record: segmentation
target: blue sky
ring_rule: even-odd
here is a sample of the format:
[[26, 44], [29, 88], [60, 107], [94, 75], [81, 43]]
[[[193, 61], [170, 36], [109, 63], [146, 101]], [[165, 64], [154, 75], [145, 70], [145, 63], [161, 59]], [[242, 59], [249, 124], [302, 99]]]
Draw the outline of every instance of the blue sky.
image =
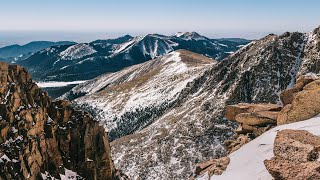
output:
[[51, 0], [0, 0], [0, 30], [3, 34], [0, 38], [6, 33], [10, 36], [17, 32], [23, 32], [31, 34], [38, 32], [38, 38], [49, 36], [56, 38], [56, 39], [71, 36], [89, 36], [93, 38], [104, 33], [114, 36], [120, 34], [131, 34], [136, 35], [155, 32], [159, 33], [170, 34], [179, 31], [197, 31], [205, 35], [213, 37], [232, 37], [259, 38], [269, 33], [281, 33], [287, 31], [309, 31], [320, 25], [320, 0]]

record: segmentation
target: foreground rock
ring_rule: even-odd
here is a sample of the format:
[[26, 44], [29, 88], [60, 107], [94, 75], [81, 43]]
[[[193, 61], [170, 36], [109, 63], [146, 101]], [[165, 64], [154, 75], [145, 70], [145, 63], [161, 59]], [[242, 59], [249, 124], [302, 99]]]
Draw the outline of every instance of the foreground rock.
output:
[[274, 144], [274, 153], [275, 157], [264, 161], [266, 167], [275, 180], [288, 180], [295, 179], [299, 180], [312, 179], [320, 179], [320, 162], [316, 160], [319, 158], [320, 137], [312, 134], [306, 131], [296, 130], [284, 130], [278, 132]]
[[236, 130], [235, 132], [238, 134], [250, 134], [254, 136], [252, 137], [256, 137], [260, 135], [270, 129], [276, 125], [279, 112], [282, 108], [282, 107], [276, 104], [255, 104], [239, 103], [241, 104], [232, 105], [228, 105], [226, 108], [226, 112], [224, 117], [230, 120], [238, 122], [240, 124]]
[[240, 104], [232, 105], [228, 105], [226, 108], [225, 118], [229, 119], [230, 120], [236, 120], [236, 116], [243, 113], [251, 113], [262, 112], [275, 111], [279, 111], [281, 110], [281, 106], [274, 104], [256, 104], [242, 103], [238, 103]]
[[52, 102], [47, 93], [42, 91], [32, 80], [29, 74], [25, 69], [15, 65], [9, 65], [4, 63], [0, 63], [0, 85], [1, 83], [0, 94], [1, 101], [0, 108], [0, 179], [21, 179], [62, 178], [66, 176], [72, 176], [78, 179], [116, 179], [120, 177], [113, 164], [110, 154], [110, 147], [108, 139], [108, 135], [103, 128], [97, 122], [93, 121], [89, 114], [73, 109], [68, 101], [62, 101]]
[[302, 91], [304, 86], [318, 79], [318, 77], [317, 76], [309, 75], [303, 75], [298, 78], [293, 88], [287, 89], [281, 92], [280, 97], [281, 100], [284, 106], [292, 103], [296, 94], [300, 91]]
[[208, 173], [210, 176], [215, 175], [221, 175], [223, 172], [227, 167], [230, 162], [230, 158], [228, 157], [221, 157], [223, 158], [215, 159], [211, 160], [204, 163], [200, 163], [196, 165], [194, 172], [193, 177], [190, 178], [191, 180], [195, 178], [200, 175], [200, 176], [204, 174], [204, 173]]
[[285, 106], [278, 116], [277, 121], [278, 125], [291, 123], [308, 119], [320, 114], [320, 105], [319, 107], [320, 99], [320, 81], [318, 76], [312, 75], [314, 76], [303, 76], [298, 79], [297, 83], [294, 88], [283, 91], [280, 96]]

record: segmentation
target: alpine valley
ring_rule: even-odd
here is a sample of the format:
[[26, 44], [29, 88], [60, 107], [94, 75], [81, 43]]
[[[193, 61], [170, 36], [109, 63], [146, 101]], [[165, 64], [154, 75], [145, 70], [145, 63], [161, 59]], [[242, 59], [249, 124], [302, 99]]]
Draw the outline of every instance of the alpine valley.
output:
[[[9, 179], [15, 176], [19, 179], [47, 179], [76, 177], [78, 179], [141, 179], [145, 180], [194, 179], [264, 179], [282, 179], [289, 180], [296, 176], [300, 179], [320, 179], [320, 167], [319, 156], [320, 138], [315, 128], [319, 126], [317, 114], [320, 114], [320, 27], [308, 33], [288, 32], [281, 35], [271, 34], [259, 40], [252, 41], [241, 39], [210, 39], [194, 32], [180, 33], [170, 36], [155, 34], [133, 37], [127, 35], [116, 39], [98, 40], [88, 43], [82, 43], [53, 46], [40, 50], [24, 60], [16, 62], [21, 66], [2, 63], [0, 67], [1, 72], [0, 157], [0, 179]], [[54, 101], [34, 81], [87, 81], [66, 90]]]

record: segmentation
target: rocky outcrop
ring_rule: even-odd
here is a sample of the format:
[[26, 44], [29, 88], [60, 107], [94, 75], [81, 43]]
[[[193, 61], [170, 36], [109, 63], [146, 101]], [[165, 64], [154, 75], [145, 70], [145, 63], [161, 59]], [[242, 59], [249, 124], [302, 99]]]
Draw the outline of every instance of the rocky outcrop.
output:
[[221, 175], [223, 172], [227, 167], [230, 162], [230, 158], [228, 157], [221, 157], [223, 158], [215, 159], [211, 160], [206, 162], [197, 164], [195, 167], [193, 175], [190, 179], [192, 180], [198, 176], [200, 176], [208, 172], [209, 176], [216, 175]]
[[241, 104], [227, 106], [226, 109], [225, 118], [229, 119], [230, 120], [238, 122], [239, 124], [238, 128], [234, 131], [238, 134], [252, 134], [255, 138], [276, 125], [279, 112], [282, 108], [281, 106], [274, 104], [255, 104], [239, 103]]
[[240, 104], [233, 105], [229, 105], [226, 107], [226, 111], [224, 117], [230, 120], [235, 120], [237, 115], [244, 113], [249, 113], [262, 112], [273, 111], [277, 111], [281, 110], [281, 106], [274, 104], [254, 104], [242, 103], [238, 103]]
[[5, 63], [0, 63], [0, 96], [1, 100], [0, 109], [0, 157], [7, 157], [0, 160], [0, 179], [38, 179], [50, 177], [59, 178], [63, 176], [69, 176], [70, 172], [78, 179], [116, 179], [120, 177], [113, 164], [110, 154], [110, 147], [107, 132], [86, 113], [72, 108], [69, 101], [60, 101], [52, 102], [47, 93], [38, 88], [27, 71], [27, 70], [16, 65], [9, 65]]
[[[227, 154], [229, 154], [236, 151], [246, 144], [250, 142], [254, 138], [260, 135], [275, 126], [278, 114], [282, 107], [278, 105], [274, 104], [255, 104], [242, 103], [234, 105], [230, 105], [226, 107], [226, 112], [224, 117], [229, 120], [235, 121], [239, 123], [239, 125], [235, 132], [236, 133], [233, 138], [224, 141], [224, 145], [227, 151]], [[193, 176], [189, 179], [194, 179], [206, 173], [210, 176], [215, 175], [221, 175], [226, 168], [230, 161], [230, 159], [226, 156], [219, 159], [215, 159], [207, 161], [203, 163], [197, 164]], [[221, 166], [219, 162], [222, 160], [225, 162], [229, 162]], [[220, 169], [215, 168], [218, 166]], [[207, 168], [212, 167], [214, 168]]]
[[283, 91], [280, 95], [282, 101], [285, 106], [280, 113], [277, 119], [277, 123], [278, 125], [291, 123], [306, 120], [320, 114], [320, 78], [315, 75], [311, 75], [307, 76], [301, 76], [298, 80], [296, 84], [293, 88]]
[[312, 179], [320, 179], [320, 163], [317, 159], [319, 158], [320, 146], [320, 137], [314, 135], [306, 131], [298, 130], [283, 130], [278, 132], [274, 142], [274, 157], [269, 160], [265, 160], [264, 163], [267, 169], [272, 176], [276, 180], [288, 180], [295, 179], [299, 180]]
[[251, 141], [251, 139], [248, 134], [244, 135], [245, 134], [238, 134], [240, 135], [235, 135], [236, 137], [234, 140], [232, 139], [224, 141], [224, 145], [226, 148], [228, 153], [230, 153], [234, 152], [239, 149], [244, 145]]
[[305, 76], [300, 76], [297, 80], [293, 88], [290, 88], [285, 90], [281, 92], [280, 97], [281, 100], [284, 106], [293, 102], [295, 96], [299, 91], [303, 90], [303, 87], [308, 84], [317, 79], [318, 79], [318, 77], [313, 75], [303, 75]]

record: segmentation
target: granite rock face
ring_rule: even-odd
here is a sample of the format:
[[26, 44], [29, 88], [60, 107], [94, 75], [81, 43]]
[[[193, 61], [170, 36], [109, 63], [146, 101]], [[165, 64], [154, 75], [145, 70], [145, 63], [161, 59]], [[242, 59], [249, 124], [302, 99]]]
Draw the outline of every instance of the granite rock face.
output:
[[0, 179], [37, 179], [53, 177], [58, 178], [66, 176], [72, 172], [76, 179], [116, 179], [120, 177], [120, 172], [117, 172], [113, 164], [110, 154], [110, 147], [107, 134], [104, 128], [92, 119], [89, 114], [75, 109], [71, 107], [70, 102], [62, 100], [53, 102], [45, 91], [44, 92], [35, 84], [27, 70], [16, 65], [9, 65], [5, 63], [0, 63], [0, 98], [1, 102], [0, 107]]
[[314, 74], [312, 77], [305, 76], [301, 76], [297, 82], [305, 82], [303, 83], [297, 83], [293, 88], [284, 91], [280, 94], [281, 98], [284, 103], [284, 107], [280, 113], [277, 119], [277, 123], [278, 125], [291, 123], [306, 120], [320, 114], [320, 105], [319, 107], [320, 99], [320, 78]]
[[274, 142], [274, 157], [269, 160], [265, 160], [264, 163], [267, 169], [272, 176], [276, 180], [288, 180], [295, 179], [299, 180], [312, 179], [320, 179], [320, 163], [317, 159], [319, 158], [320, 137], [314, 135], [306, 131], [298, 130], [283, 130], [278, 132], [276, 138]]

